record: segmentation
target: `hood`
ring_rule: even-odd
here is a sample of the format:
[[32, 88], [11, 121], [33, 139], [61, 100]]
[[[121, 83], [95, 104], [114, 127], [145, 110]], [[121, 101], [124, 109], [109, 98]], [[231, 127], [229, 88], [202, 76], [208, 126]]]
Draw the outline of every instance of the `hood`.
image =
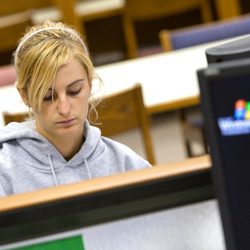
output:
[[99, 129], [90, 125], [88, 121], [86, 121], [84, 126], [86, 139], [84, 143], [77, 154], [71, 159], [69, 161], [65, 160], [58, 150], [44, 137], [37, 132], [34, 128], [34, 121], [27, 121], [29, 122], [18, 123], [14, 122], [10, 123], [6, 126], [0, 129], [0, 146], [1, 148], [3, 143], [7, 142], [13, 145], [18, 145], [22, 150], [26, 160], [32, 161], [32, 163], [36, 162], [39, 164], [31, 164], [37, 166], [37, 168], [43, 168], [40, 170], [51, 171], [51, 165], [50, 161], [54, 162], [53, 163], [53, 169], [59, 169], [66, 166], [72, 167], [76, 167], [83, 163], [87, 161], [91, 161], [103, 152], [104, 146], [101, 142], [101, 133]]

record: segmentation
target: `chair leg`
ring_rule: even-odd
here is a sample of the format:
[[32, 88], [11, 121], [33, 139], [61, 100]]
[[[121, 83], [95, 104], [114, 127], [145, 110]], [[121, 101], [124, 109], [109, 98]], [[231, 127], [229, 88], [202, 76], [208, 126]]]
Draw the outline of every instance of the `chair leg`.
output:
[[188, 158], [193, 157], [191, 145], [188, 140], [185, 140], [186, 154], [186, 155]]
[[[182, 133], [185, 147], [186, 155], [188, 157], [192, 157], [197, 156], [197, 155], [193, 153], [192, 148], [191, 142], [188, 134], [190, 129], [189, 130], [190, 124], [188, 123], [186, 111], [187, 110], [181, 109], [177, 111], [177, 114], [181, 124]], [[203, 128], [199, 128], [201, 135], [201, 141], [203, 149], [203, 153], [200, 154], [207, 154], [209, 153], [209, 149], [206, 138], [205, 133]]]
[[209, 153], [209, 149], [208, 144], [206, 138], [205, 132], [203, 128], [202, 130], [201, 128], [202, 140], [203, 145], [204, 153], [207, 154]]
[[184, 109], [179, 109], [181, 110], [177, 110], [177, 116], [180, 121], [182, 135], [184, 142], [185, 149], [185, 153], [187, 157], [191, 157], [193, 156], [192, 151], [191, 145], [187, 137], [187, 120], [186, 116], [185, 111]]
[[201, 11], [202, 18], [204, 23], [209, 22], [211, 22], [213, 19], [212, 12], [209, 0], [203, 0]]
[[137, 43], [136, 36], [135, 32], [134, 25], [131, 18], [126, 14], [124, 14], [122, 18], [124, 34], [125, 35], [125, 39], [127, 50], [127, 55], [129, 59], [138, 57], [137, 56]]

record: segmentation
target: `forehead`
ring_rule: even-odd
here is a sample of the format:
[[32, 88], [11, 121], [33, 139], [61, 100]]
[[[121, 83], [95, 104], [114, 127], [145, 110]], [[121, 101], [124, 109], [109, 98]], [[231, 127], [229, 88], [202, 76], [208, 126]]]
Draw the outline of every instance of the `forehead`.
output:
[[60, 66], [57, 72], [57, 75], [63, 72], [73, 71], [72, 72], [72, 73], [74, 72], [81, 71], [85, 71], [86, 73], [86, 70], [84, 66], [78, 59], [74, 58], [68, 60]]
[[68, 62], [60, 67], [57, 72], [55, 78], [55, 84], [60, 83], [60, 84], [65, 83], [71, 83], [79, 79], [86, 79], [87, 77], [87, 71], [83, 65], [76, 59], [73, 59]]

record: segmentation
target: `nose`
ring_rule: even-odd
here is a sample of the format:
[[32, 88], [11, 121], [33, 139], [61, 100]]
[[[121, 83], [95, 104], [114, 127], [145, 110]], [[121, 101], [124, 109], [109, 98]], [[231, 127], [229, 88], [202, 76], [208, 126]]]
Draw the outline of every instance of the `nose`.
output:
[[66, 98], [68, 97], [60, 97], [62, 98], [58, 98], [57, 103], [57, 111], [60, 115], [64, 116], [68, 116], [70, 113], [71, 107], [68, 99]]

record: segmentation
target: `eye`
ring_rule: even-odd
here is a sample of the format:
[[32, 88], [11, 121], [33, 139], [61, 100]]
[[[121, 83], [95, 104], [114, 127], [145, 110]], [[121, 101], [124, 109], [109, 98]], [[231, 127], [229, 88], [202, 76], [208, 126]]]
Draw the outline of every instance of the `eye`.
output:
[[48, 90], [48, 91], [44, 97], [43, 101], [46, 102], [52, 101], [57, 99], [57, 93], [56, 92], [52, 90]]
[[48, 101], [52, 101], [53, 97], [52, 99], [52, 91], [48, 91], [44, 97], [43, 101], [47, 102]]
[[74, 96], [78, 95], [81, 91], [82, 88], [80, 87], [76, 88], [72, 89], [74, 88], [67, 90], [69, 91], [67, 91], [69, 95]]

